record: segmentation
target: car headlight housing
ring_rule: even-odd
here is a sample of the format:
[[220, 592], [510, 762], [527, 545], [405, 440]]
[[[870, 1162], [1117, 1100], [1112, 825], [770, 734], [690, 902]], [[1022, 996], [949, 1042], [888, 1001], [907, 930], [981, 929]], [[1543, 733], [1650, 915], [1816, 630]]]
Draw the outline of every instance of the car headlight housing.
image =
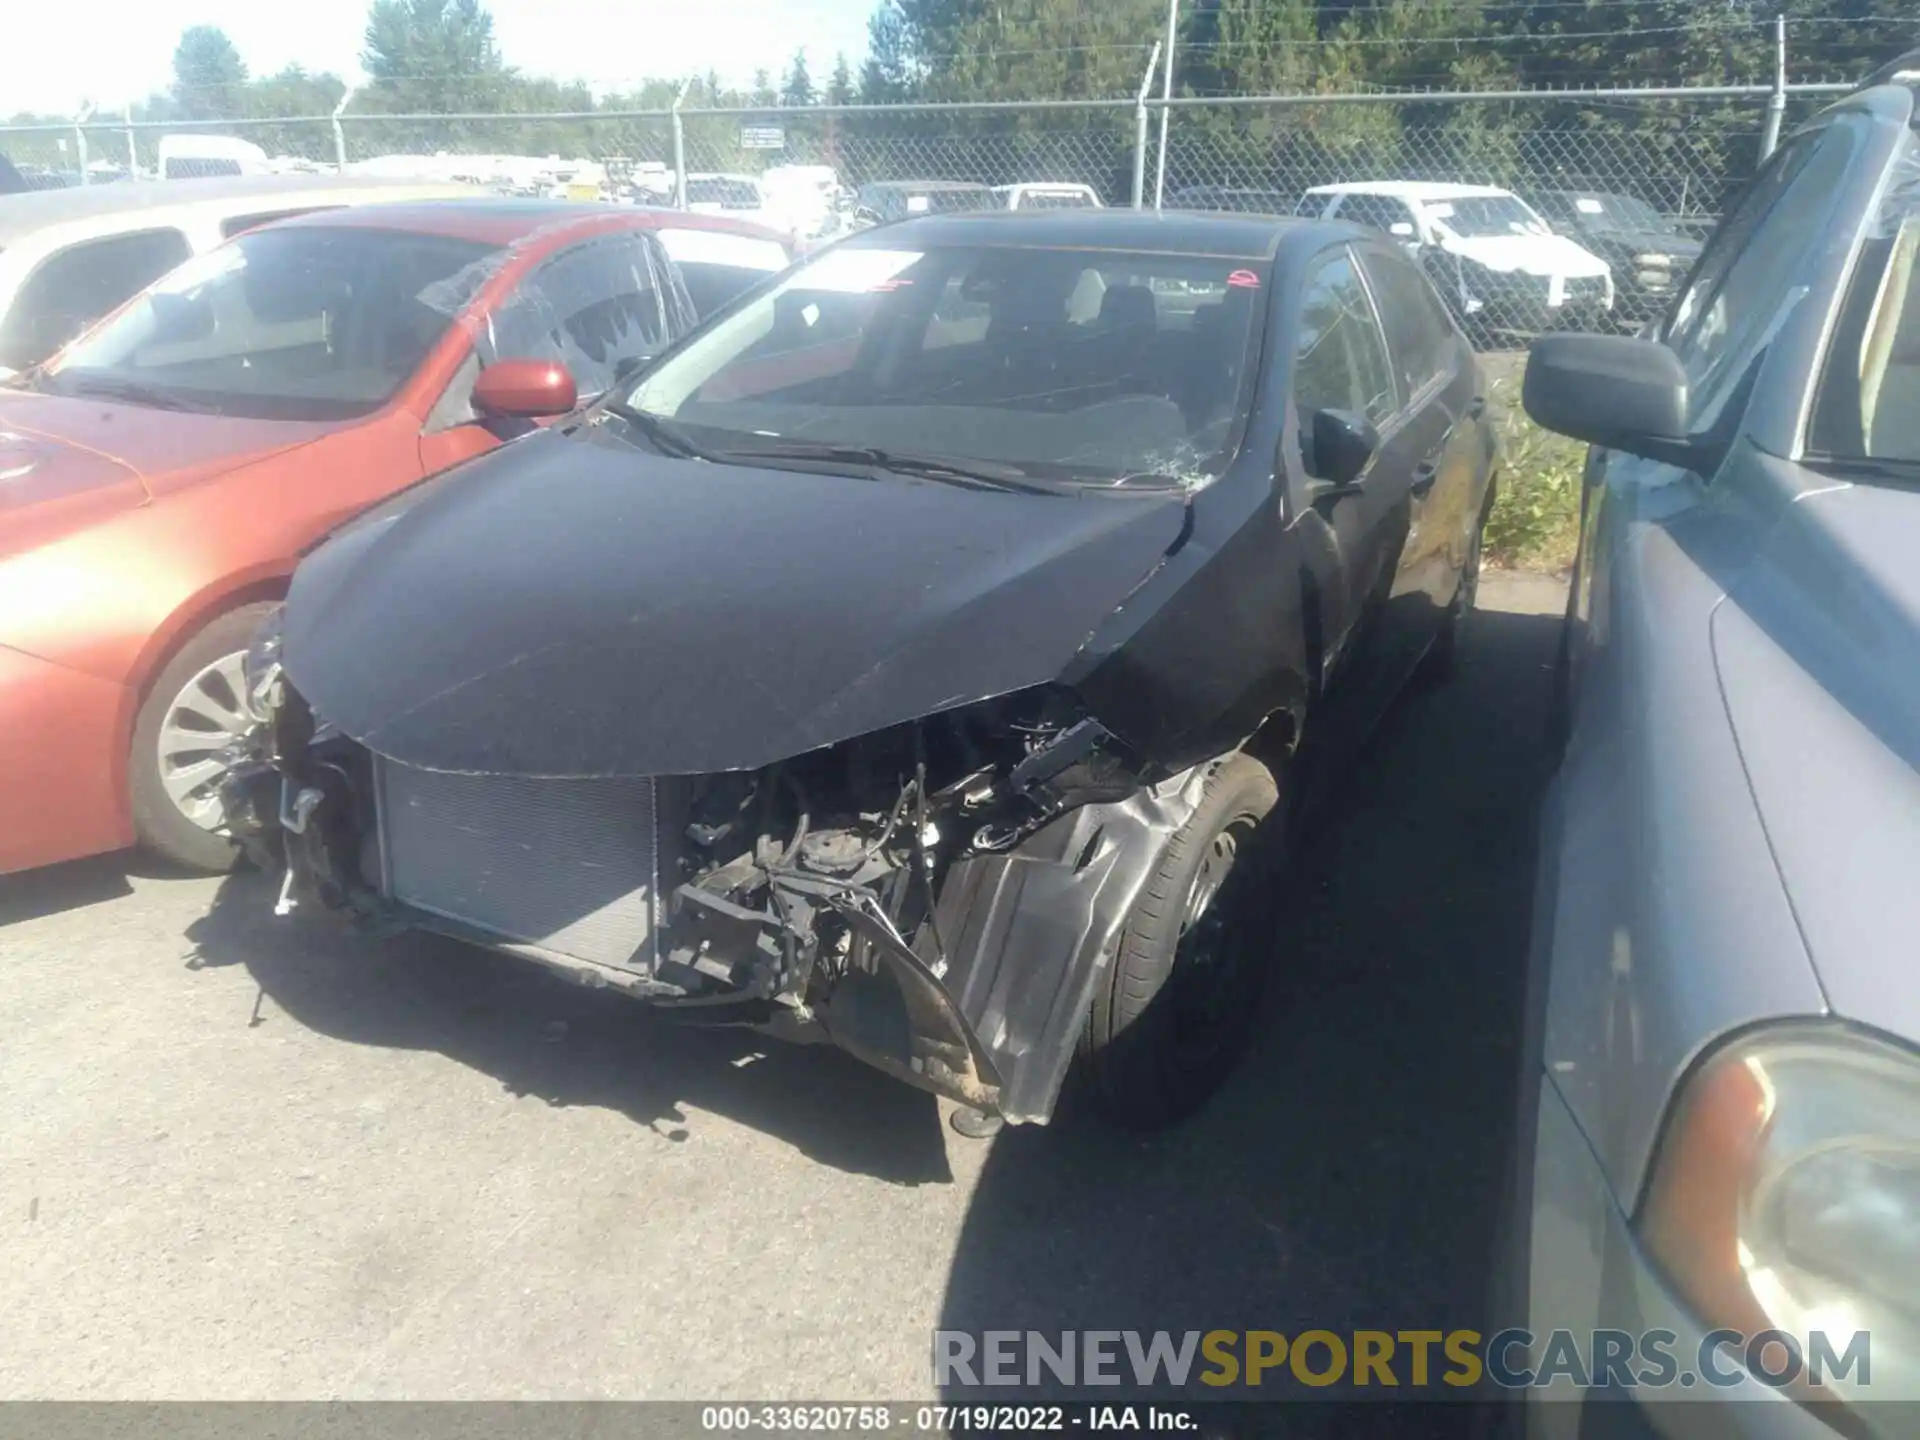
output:
[[1895, 1042], [1835, 1023], [1808, 1021], [1770, 1026], [1741, 1036], [1709, 1056], [1688, 1078], [1674, 1104], [1636, 1224], [1643, 1245], [1702, 1321], [1751, 1336], [1766, 1330], [1785, 1331], [1811, 1356], [1821, 1343], [1831, 1355], [1843, 1355], [1857, 1331], [1869, 1334], [1870, 1375], [1827, 1376], [1823, 1388], [1794, 1387], [1802, 1401], [1920, 1398], [1920, 1054]]
[[254, 714], [263, 718], [271, 715], [280, 703], [282, 630], [284, 606], [276, 605], [263, 620], [244, 654], [242, 672], [247, 693], [245, 698]]

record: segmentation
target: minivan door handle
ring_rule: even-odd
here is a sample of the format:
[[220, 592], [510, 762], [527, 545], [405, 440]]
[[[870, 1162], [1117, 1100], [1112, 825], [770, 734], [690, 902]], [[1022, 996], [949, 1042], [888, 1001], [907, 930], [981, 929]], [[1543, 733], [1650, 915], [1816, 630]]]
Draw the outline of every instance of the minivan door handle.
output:
[[1433, 487], [1437, 480], [1440, 466], [1436, 460], [1427, 460], [1416, 466], [1412, 473], [1411, 493], [1418, 497], [1424, 497]]

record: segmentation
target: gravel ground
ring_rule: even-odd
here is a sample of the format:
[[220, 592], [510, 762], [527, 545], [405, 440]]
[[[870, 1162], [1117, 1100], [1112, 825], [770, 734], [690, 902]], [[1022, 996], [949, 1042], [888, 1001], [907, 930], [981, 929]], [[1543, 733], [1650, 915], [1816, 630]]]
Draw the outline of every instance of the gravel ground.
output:
[[910, 1398], [929, 1394], [932, 1328], [1450, 1327], [1479, 1317], [1509, 1124], [1544, 696], [1561, 592], [1555, 581], [1490, 576], [1457, 680], [1400, 705], [1301, 854], [1258, 1042], [1224, 1094], [1187, 1127], [1145, 1142], [1076, 1122], [975, 1143], [950, 1132], [936, 1103], [828, 1049], [778, 1048], [749, 1035], [688, 1031], [505, 958], [426, 938], [369, 946], [272, 919], [265, 881], [168, 878], [118, 856], [0, 882], [0, 1149], [0, 1398]]

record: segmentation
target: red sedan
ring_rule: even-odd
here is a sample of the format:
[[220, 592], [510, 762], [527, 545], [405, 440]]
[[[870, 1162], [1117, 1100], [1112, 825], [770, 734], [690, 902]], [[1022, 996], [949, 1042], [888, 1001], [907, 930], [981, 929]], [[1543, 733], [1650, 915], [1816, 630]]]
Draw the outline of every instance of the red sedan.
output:
[[595, 393], [692, 326], [697, 315], [786, 262], [780, 238], [756, 226], [679, 212], [477, 199], [319, 212], [252, 231], [176, 270], [43, 367], [0, 391], [0, 874], [140, 843], [180, 863], [219, 870], [233, 861], [217, 798], [230, 748], [253, 724], [239, 669], [253, 630], [282, 592], [301, 551], [355, 512], [425, 475], [486, 450]]

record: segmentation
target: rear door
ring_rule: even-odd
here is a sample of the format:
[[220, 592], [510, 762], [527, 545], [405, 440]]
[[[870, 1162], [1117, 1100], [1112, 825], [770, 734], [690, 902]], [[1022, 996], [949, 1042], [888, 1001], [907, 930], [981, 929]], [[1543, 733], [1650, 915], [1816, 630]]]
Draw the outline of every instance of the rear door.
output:
[[[1411, 581], [1406, 572], [1406, 548], [1417, 474], [1444, 438], [1426, 418], [1404, 406], [1375, 309], [1354, 251], [1343, 244], [1320, 253], [1305, 271], [1294, 341], [1292, 397], [1300, 437], [1293, 457], [1307, 481], [1295, 491], [1308, 497], [1301, 523], [1329, 528], [1337, 556], [1337, 571], [1320, 583], [1318, 600], [1322, 629], [1322, 678], [1329, 684], [1376, 689], [1426, 643], [1418, 628], [1420, 607], [1404, 603]], [[1379, 439], [1372, 461], [1346, 493], [1331, 489], [1310, 442], [1316, 414], [1324, 410], [1373, 427]]]
[[1401, 251], [1380, 244], [1357, 247], [1385, 333], [1408, 436], [1407, 449], [1417, 453], [1410, 489], [1409, 533], [1396, 594], [1428, 610], [1422, 620], [1435, 633], [1456, 590], [1477, 523], [1491, 454], [1483, 420], [1486, 402], [1471, 351], [1450, 321], [1426, 277]]

